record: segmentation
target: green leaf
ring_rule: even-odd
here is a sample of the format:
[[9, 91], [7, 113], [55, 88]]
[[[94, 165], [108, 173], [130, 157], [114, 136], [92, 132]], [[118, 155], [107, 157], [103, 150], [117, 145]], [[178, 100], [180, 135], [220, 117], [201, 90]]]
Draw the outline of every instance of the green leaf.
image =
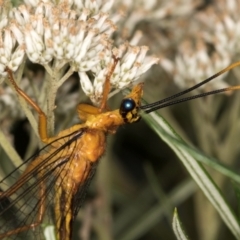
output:
[[175, 208], [174, 211], [173, 220], [172, 224], [174, 233], [178, 240], [187, 240], [189, 239], [185, 234], [181, 223], [178, 215], [177, 208]]
[[[187, 170], [191, 176], [198, 185], [205, 195], [215, 208], [218, 212], [225, 223], [238, 240], [240, 238], [240, 228], [237, 220], [232, 210], [227, 203], [221, 193], [217, 186], [208, 173], [198, 161], [195, 157], [192, 151], [189, 151], [187, 145], [175, 131], [171, 127], [163, 118], [156, 113], [150, 113], [152, 114], [142, 116], [150, 126], [158, 135], [161, 139], [169, 145], [169, 146], [175, 153], [184, 165]], [[210, 158], [208, 162], [211, 162]], [[172, 140], [175, 139], [175, 141]]]

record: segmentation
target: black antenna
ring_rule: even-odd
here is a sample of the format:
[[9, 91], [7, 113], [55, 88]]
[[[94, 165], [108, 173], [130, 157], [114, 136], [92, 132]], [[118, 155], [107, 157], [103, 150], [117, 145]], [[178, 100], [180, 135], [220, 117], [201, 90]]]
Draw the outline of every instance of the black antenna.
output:
[[156, 102], [139, 107], [146, 113], [149, 113], [156, 110], [173, 105], [187, 101], [215, 94], [229, 91], [240, 90], [240, 85], [234, 86], [229, 87], [211, 91], [209, 92], [199, 94], [192, 96], [187, 97], [178, 99], [173, 101], [172, 100], [190, 92], [209, 82], [217, 77], [230, 70], [240, 65], [240, 61], [238, 61], [225, 68], [212, 76], [197, 84], [190, 88], [178, 93], [166, 98]]

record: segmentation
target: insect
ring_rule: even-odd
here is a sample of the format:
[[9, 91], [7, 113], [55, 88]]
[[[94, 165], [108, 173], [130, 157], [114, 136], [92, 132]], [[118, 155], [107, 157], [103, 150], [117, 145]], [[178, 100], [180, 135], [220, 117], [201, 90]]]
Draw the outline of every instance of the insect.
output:
[[[60, 240], [70, 240], [72, 237], [72, 225], [82, 203], [88, 185], [95, 171], [96, 166], [99, 159], [103, 154], [106, 147], [106, 135], [115, 133], [118, 127], [124, 124], [136, 122], [140, 120], [140, 109], [147, 114], [158, 109], [182, 102], [209, 95], [227, 91], [236, 90], [240, 88], [239, 86], [230, 87], [175, 100], [173, 100], [205, 84], [225, 72], [239, 65], [240, 63], [235, 63], [202, 82], [184, 91], [167, 98], [141, 107], [141, 98], [143, 94], [143, 83], [134, 86], [131, 92], [121, 102], [119, 109], [112, 111], [106, 111], [106, 101], [109, 90], [110, 79], [116, 65], [118, 59], [114, 59], [114, 63], [106, 78], [102, 104], [99, 108], [85, 104], [79, 104], [77, 110], [79, 117], [84, 123], [75, 125], [68, 129], [62, 131], [54, 137], [49, 137], [47, 133], [47, 119], [45, 114], [34, 101], [19, 88], [15, 82], [11, 71], [7, 69], [9, 79], [16, 91], [38, 114], [39, 120], [39, 135], [41, 139], [46, 145], [39, 153], [23, 163], [19, 168], [28, 163], [27, 167], [21, 175], [13, 184], [4, 191], [0, 192], [0, 219], [1, 217], [0, 239], [25, 239], [30, 236], [30, 239], [37, 236], [40, 240], [43, 237], [41, 229], [42, 224], [51, 222], [53, 216], [55, 228], [56, 238]], [[15, 176], [17, 169], [0, 181], [0, 187], [6, 187], [7, 181]]]

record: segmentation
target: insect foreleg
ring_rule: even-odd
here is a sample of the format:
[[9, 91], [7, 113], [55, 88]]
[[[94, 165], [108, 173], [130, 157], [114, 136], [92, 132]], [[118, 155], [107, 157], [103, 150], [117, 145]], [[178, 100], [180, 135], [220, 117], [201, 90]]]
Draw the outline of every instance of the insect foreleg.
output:
[[14, 79], [12, 72], [9, 68], [6, 68], [7, 73], [8, 71], [8, 76], [9, 80], [12, 84], [14, 88], [19, 95], [24, 98], [29, 105], [31, 105], [38, 114], [39, 120], [39, 130], [38, 128], [40, 139], [41, 137], [42, 142], [47, 143], [53, 142], [52, 141], [53, 139], [48, 136], [47, 129], [47, 118], [45, 114], [37, 104], [21, 89], [19, 88]]
[[[12, 235], [15, 235], [28, 230], [36, 228], [38, 225], [42, 223], [43, 218], [45, 211], [45, 202], [46, 192], [46, 188], [44, 184], [44, 181], [42, 180], [39, 185], [40, 189], [39, 190], [39, 205], [38, 203], [39, 208], [38, 211], [38, 215], [36, 221], [33, 223], [20, 227], [2, 234], [0, 234], [0, 239], [3, 239]], [[42, 179], [42, 177], [43, 176], [39, 175], [40, 179]]]
[[110, 91], [110, 81], [117, 64], [119, 60], [119, 58], [118, 58], [113, 55], [113, 63], [109, 70], [109, 71], [106, 76], [106, 79], [104, 85], [102, 101], [99, 109], [99, 112], [103, 112], [107, 107], [107, 103], [108, 95]]

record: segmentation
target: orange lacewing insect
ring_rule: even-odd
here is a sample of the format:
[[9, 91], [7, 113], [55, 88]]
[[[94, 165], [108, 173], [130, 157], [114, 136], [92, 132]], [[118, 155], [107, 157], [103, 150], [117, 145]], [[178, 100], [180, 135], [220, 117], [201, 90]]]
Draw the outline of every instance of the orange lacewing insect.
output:
[[[45, 114], [35, 102], [19, 88], [15, 82], [11, 71], [7, 69], [9, 80], [19, 95], [38, 113], [39, 121], [39, 135], [41, 139], [46, 145], [36, 154], [27, 160], [20, 166], [0, 181], [0, 239], [44, 239], [42, 225], [46, 224], [54, 224], [55, 228], [56, 239], [63, 240], [70, 240], [72, 237], [72, 227], [76, 216], [83, 201], [86, 190], [95, 171], [96, 165], [98, 161], [105, 151], [106, 143], [106, 135], [109, 133], [115, 133], [118, 127], [124, 124], [136, 122], [140, 119], [141, 112], [147, 114], [162, 108], [183, 102], [213, 94], [240, 89], [240, 86], [234, 86], [179, 99], [179, 97], [196, 89], [222, 74], [239, 65], [239, 61], [224, 69], [211, 77], [188, 89], [165, 99], [143, 106], [140, 103], [143, 92], [143, 83], [134, 86], [130, 94], [124, 97], [120, 105], [119, 109], [112, 111], [106, 111], [106, 102], [110, 87], [110, 79], [116, 65], [118, 59], [114, 59], [114, 63], [106, 78], [102, 103], [100, 108], [85, 104], [79, 104], [77, 108], [78, 116], [84, 122], [59, 132], [55, 137], [49, 137], [47, 133], [47, 119]], [[24, 165], [28, 165], [20, 176], [16, 178], [18, 172]], [[13, 184], [9, 185], [13, 180]]]

